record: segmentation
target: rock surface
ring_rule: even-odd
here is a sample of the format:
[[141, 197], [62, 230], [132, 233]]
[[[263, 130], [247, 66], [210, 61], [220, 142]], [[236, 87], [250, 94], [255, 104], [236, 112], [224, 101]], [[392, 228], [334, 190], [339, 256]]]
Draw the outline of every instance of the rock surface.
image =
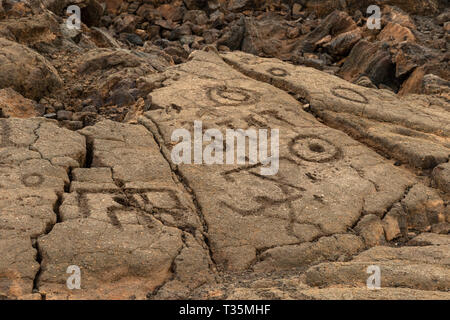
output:
[[[382, 8], [381, 29], [368, 30], [364, 13], [371, 1], [303, 1], [292, 3], [277, 1], [206, 1], [76, 0], [82, 11], [81, 30], [69, 30], [65, 23], [67, 1], [42, 0], [29, 2], [0, 1], [0, 299], [450, 299], [450, 123], [448, 50], [448, 14], [442, 1], [375, 0]], [[221, 164], [234, 141], [221, 140], [232, 130], [251, 147], [268, 128], [272, 139], [279, 138], [278, 155], [268, 163], [245, 150], [228, 164]], [[192, 163], [178, 163], [173, 153], [180, 147], [173, 135], [177, 128], [193, 140], [201, 122], [202, 144], [184, 154]], [[367, 280], [376, 269], [381, 272], [381, 288], [371, 290]], [[72, 289], [69, 283], [80, 269], [80, 289]], [[271, 167], [273, 175], [264, 174]]]
[[310, 104], [311, 110], [327, 124], [345, 131], [354, 137], [405, 163], [417, 168], [428, 169], [433, 168], [441, 163], [447, 162], [450, 154], [450, 118], [447, 100], [435, 97], [423, 96], [415, 96], [402, 99], [387, 90], [379, 90], [353, 85], [337, 77], [309, 68], [287, 64], [275, 59], [258, 58], [241, 52], [222, 55], [226, 60], [243, 72], [258, 79], [298, 94]]
[[0, 38], [0, 88], [11, 87], [24, 96], [33, 99], [39, 99], [54, 88], [61, 85], [61, 80], [56, 70], [45, 58], [26, 47], [11, 41]]

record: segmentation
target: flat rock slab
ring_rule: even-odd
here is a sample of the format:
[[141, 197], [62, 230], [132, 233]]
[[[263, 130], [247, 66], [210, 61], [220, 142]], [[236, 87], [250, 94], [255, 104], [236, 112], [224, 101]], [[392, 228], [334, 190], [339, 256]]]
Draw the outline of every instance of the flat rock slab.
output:
[[[203, 129], [219, 129], [225, 137], [225, 129], [279, 129], [280, 145], [280, 161], [278, 174], [264, 177], [260, 171], [262, 165], [201, 165], [179, 164], [176, 169], [181, 178], [192, 189], [205, 220], [214, 261], [225, 270], [241, 270], [252, 269], [259, 272], [305, 267], [321, 261], [345, 260], [363, 249], [386, 241], [381, 220], [389, 208], [403, 199], [417, 182], [412, 175], [388, 162], [376, 153], [343, 133], [321, 124], [310, 114], [302, 110], [300, 103], [287, 93], [269, 84], [251, 79], [231, 67], [213, 52], [194, 52], [187, 63], [171, 68], [164, 73], [163, 87], [152, 92], [152, 110], [139, 120], [155, 134], [168, 160], [174, 144], [170, 139], [174, 129], [185, 128], [193, 134], [194, 120], [202, 121]], [[364, 215], [373, 215], [372, 223], [363, 224], [356, 233], [353, 229]], [[257, 68], [258, 58], [249, 58], [247, 65]], [[237, 54], [224, 57], [241, 61], [246, 55]], [[425, 198], [412, 205], [433, 206]], [[273, 74], [283, 73], [282, 69], [272, 69]], [[322, 88], [317, 87], [314, 91], [320, 94]], [[314, 81], [319, 84], [321, 73]], [[442, 200], [438, 204], [443, 207]]]
[[296, 66], [274, 59], [261, 58], [241, 52], [234, 52], [221, 55], [226, 61], [245, 74], [253, 78], [266, 82], [290, 92], [298, 94], [310, 103], [311, 110], [327, 124], [345, 131], [354, 137], [403, 162], [417, 168], [429, 169], [448, 161], [450, 154], [450, 103], [446, 99], [430, 96], [416, 95], [405, 98], [400, 98], [390, 91], [367, 88], [352, 84], [335, 76], [308, 67]]
[[[449, 213], [438, 191], [423, 184], [413, 174], [342, 132], [322, 124], [286, 91], [272, 78], [246, 68], [257, 68], [252, 59], [235, 53], [221, 57], [214, 52], [196, 51], [187, 63], [171, 67], [159, 74], [160, 85], [150, 88], [152, 104], [136, 125], [104, 121], [75, 132], [60, 128], [57, 122], [40, 118], [24, 119], [0, 119], [0, 297], [11, 299], [139, 299], [154, 298], [159, 299], [196, 297], [325, 299], [330, 298], [381, 298], [404, 299], [447, 298], [449, 285], [448, 236], [428, 232], [449, 223]], [[262, 175], [262, 162], [239, 164], [174, 164], [171, 152], [175, 144], [171, 138], [173, 130], [184, 128], [193, 135], [195, 121], [202, 121], [203, 131], [217, 128], [225, 137], [226, 129], [279, 129], [279, 168], [275, 175]], [[378, 125], [397, 126], [422, 133], [427, 144], [433, 136], [436, 148], [444, 151], [448, 138], [445, 124], [438, 128], [433, 115], [426, 119], [401, 103], [389, 115], [373, 108], [361, 118]], [[362, 103], [342, 98], [342, 90], [330, 95], [321, 82], [333, 84], [337, 79], [309, 72], [314, 85], [303, 89], [316, 113], [352, 116], [357, 105]], [[382, 291], [370, 292], [364, 287], [368, 264], [378, 265], [384, 270], [385, 286]], [[434, 152], [432, 162], [442, 162], [433, 173], [433, 183], [443, 191], [446, 184], [446, 166]], [[69, 289], [67, 282], [71, 265], [81, 271], [81, 289]], [[366, 98], [380, 101], [399, 102], [381, 91], [369, 91]], [[225, 287], [223, 273], [236, 278], [232, 285]], [[240, 283], [249, 273], [260, 280]], [[273, 61], [261, 60], [261, 65], [276, 69]], [[401, 248], [390, 247], [398, 240], [409, 245]], [[272, 68], [273, 78], [280, 77], [282, 71]], [[430, 106], [438, 115], [442, 107]], [[411, 111], [411, 122], [402, 116]], [[425, 232], [411, 239], [411, 232]], [[241, 68], [255, 80], [233, 68]], [[353, 99], [362, 98], [351, 90]]]
[[[446, 292], [447, 296], [450, 297], [450, 252], [450, 246], [447, 244], [439, 244], [437, 245], [428, 245], [420, 247], [407, 247], [397, 248], [378, 246], [365, 251], [354, 257], [354, 259], [348, 262], [336, 262], [320, 264], [312, 267], [305, 273], [306, 277], [306, 283], [311, 286], [323, 287], [328, 286], [365, 287], [368, 276], [367, 271], [369, 267], [377, 266], [380, 271], [381, 288], [406, 288], [430, 291], [439, 291]], [[441, 235], [439, 243], [445, 243], [450, 239], [450, 235]], [[425, 235], [421, 238], [430, 238]]]
[[54, 67], [44, 57], [27, 47], [23, 45], [1, 38], [0, 39], [0, 89], [11, 87], [25, 97], [31, 99], [38, 100], [55, 88], [61, 86], [62, 81]]
[[34, 280], [39, 268], [39, 264], [36, 260], [37, 252], [33, 245], [33, 241], [50, 230], [57, 221], [56, 209], [59, 197], [64, 191], [64, 187], [69, 184], [68, 170], [73, 167], [78, 167], [84, 163], [86, 149], [84, 137], [68, 130], [59, 128], [56, 123], [42, 118], [26, 119], [0, 119], [0, 257], [0, 295], [10, 298], [17, 298], [32, 294]]
[[[38, 240], [38, 247], [42, 257], [41, 272], [38, 282], [39, 291], [49, 299], [87, 299], [143, 299], [151, 297], [161, 286], [161, 291], [172, 296], [186, 292], [210, 280], [209, 260], [207, 251], [202, 239], [202, 225], [193, 202], [180, 183], [173, 179], [169, 164], [162, 155], [151, 133], [142, 125], [126, 125], [110, 121], [105, 121], [79, 131], [87, 140], [91, 162], [89, 168], [80, 168], [73, 170], [69, 193], [64, 194], [59, 211], [61, 222], [55, 225], [51, 232]], [[79, 266], [82, 278], [81, 290], [70, 290], [66, 287], [67, 269], [70, 265]]]

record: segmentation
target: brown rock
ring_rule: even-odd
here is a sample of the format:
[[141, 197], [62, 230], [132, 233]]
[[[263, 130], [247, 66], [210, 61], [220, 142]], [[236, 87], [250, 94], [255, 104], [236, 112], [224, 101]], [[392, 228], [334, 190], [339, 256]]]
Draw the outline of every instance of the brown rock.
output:
[[[244, 38], [244, 34], [246, 29], [245, 27], [246, 23], [243, 17], [242, 17], [230, 25], [228, 31], [224, 32], [221, 38], [217, 42], [217, 46], [223, 45], [227, 47], [232, 50], [236, 50], [240, 48]], [[244, 51], [244, 44], [242, 44], [243, 49]]]
[[360, 76], [365, 75], [369, 77], [374, 84], [378, 86], [382, 84], [386, 85], [394, 89], [398, 89], [398, 82], [395, 75], [395, 66], [392, 61], [392, 59], [387, 47], [380, 42], [371, 43], [364, 40], [361, 40], [354, 46], [338, 74], [346, 80], [351, 81], [356, 81]]
[[337, 10], [327, 16], [315, 30], [308, 34], [302, 42], [301, 47], [302, 51], [311, 52], [315, 51], [315, 45], [318, 41], [322, 39], [328, 35], [331, 35], [333, 38], [339, 35], [339, 34], [347, 32], [357, 28], [356, 24], [350, 16], [345, 12], [339, 11]]
[[355, 44], [359, 42], [362, 37], [360, 29], [359, 28], [346, 32], [342, 33], [337, 36], [325, 46], [325, 47], [330, 54], [336, 56], [346, 56], [351, 50]]
[[407, 219], [408, 227], [415, 230], [428, 231], [431, 225], [442, 221], [445, 209], [443, 201], [436, 190], [420, 184], [414, 185], [402, 201], [402, 205], [407, 214]]
[[102, 3], [105, 3], [106, 7], [106, 11], [111, 14], [117, 14], [123, 2], [123, 0], [101, 0]]
[[[400, 98], [388, 90], [376, 90], [350, 84], [344, 80], [313, 69], [299, 66], [293, 66], [275, 59], [259, 58], [243, 53], [224, 54], [225, 60], [246, 74], [299, 95], [306, 98], [314, 112], [327, 123], [332, 126], [340, 129], [344, 128], [351, 135], [367, 142], [398, 160], [419, 168], [433, 168], [437, 165], [448, 161], [449, 151], [448, 145], [450, 122], [448, 114], [448, 102], [442, 99], [431, 98], [423, 95], [417, 95]], [[375, 176], [372, 169], [371, 177], [382, 183], [381, 176], [385, 176], [387, 172], [383, 169], [378, 171]], [[271, 72], [271, 68], [282, 68], [284, 72]], [[392, 200], [391, 205], [403, 196]], [[321, 81], [310, 81], [315, 78]], [[322, 84], [323, 90], [318, 89]], [[354, 47], [353, 52], [359, 44]]]
[[358, 233], [363, 239], [367, 246], [370, 247], [383, 244], [385, 241], [383, 225], [379, 217], [373, 214], [369, 214], [364, 216], [358, 223], [355, 228]]
[[[140, 121], [157, 133], [164, 153], [169, 158], [172, 150], [171, 135], [174, 128], [184, 128], [192, 133], [192, 120], [202, 114], [205, 128], [244, 128], [279, 127], [284, 132], [280, 141], [280, 171], [268, 180], [261, 177], [258, 169], [239, 166], [228, 171], [219, 165], [201, 166], [179, 164], [178, 169], [194, 191], [207, 223], [210, 242], [215, 262], [225, 269], [244, 270], [251, 266], [259, 272], [305, 267], [315, 262], [346, 259], [364, 247], [362, 239], [349, 231], [358, 221], [363, 212], [381, 215], [404, 195], [406, 189], [413, 184], [410, 175], [387, 163], [374, 152], [337, 131], [321, 125], [303, 109], [298, 102], [285, 92], [275, 89], [273, 85], [308, 96], [314, 106], [323, 103], [327, 109], [341, 105], [349, 110], [357, 102], [334, 99], [329, 89], [348, 82], [310, 68], [292, 66], [275, 59], [264, 59], [237, 51], [222, 55], [233, 68], [226, 64], [212, 52], [195, 51], [190, 56], [190, 60], [181, 66], [165, 71], [166, 85], [151, 92], [152, 107]], [[288, 180], [290, 192], [284, 193], [282, 185]], [[373, 108], [379, 112], [384, 103], [374, 103]], [[370, 99], [375, 98], [378, 90], [363, 89], [371, 92]], [[293, 141], [290, 149], [288, 142], [300, 134], [307, 135]], [[244, 77], [237, 69], [255, 78]], [[227, 81], [226, 89], [219, 84]], [[383, 226], [376, 231], [384, 234]], [[352, 100], [357, 100], [357, 94], [353, 93]], [[372, 111], [372, 104], [365, 106]], [[296, 84], [303, 87], [297, 91]], [[284, 206], [287, 200], [291, 206]], [[271, 85], [260, 81], [270, 81]], [[340, 167], [339, 173], [333, 170]], [[293, 200], [300, 195], [299, 201]], [[298, 133], [295, 128], [302, 128]]]
[[183, 0], [184, 3], [186, 7], [190, 10], [196, 10], [204, 8], [207, 5], [208, 1], [204, 0]]
[[31, 45], [35, 45], [44, 43], [51, 44], [56, 40], [58, 36], [61, 36], [60, 26], [54, 15], [45, 12], [45, 13], [34, 15], [31, 17], [25, 17], [14, 19], [10, 19], [0, 22], [0, 34], [9, 35], [7, 37], [22, 44]]
[[167, 4], [163, 4], [157, 8], [157, 10], [161, 15], [164, 19], [176, 22], [182, 21], [184, 13], [185, 9], [183, 7], [175, 5]]
[[[281, 58], [279, 59], [291, 58], [294, 53], [295, 45], [298, 41], [296, 33], [299, 32], [297, 28], [293, 31], [292, 27], [280, 16], [272, 16], [268, 15], [260, 19], [256, 19], [252, 17], [245, 18], [245, 28], [244, 26], [245, 34], [242, 43], [241, 51], [242, 51], [262, 56], [271, 56]], [[295, 32], [292, 34], [289, 32]]]
[[131, 33], [135, 30], [137, 22], [137, 20], [136, 16], [130, 14], [126, 14], [126, 15], [116, 17], [113, 21], [114, 28], [117, 33], [119, 33], [126, 32]]
[[34, 279], [39, 269], [39, 265], [36, 260], [37, 252], [31, 245], [30, 239], [24, 238], [14, 238], [10, 239], [0, 239], [0, 251], [2, 254], [2, 259], [0, 259], [0, 296], [4, 298], [16, 299], [32, 292]]
[[379, 0], [378, 2], [381, 4], [386, 4], [398, 7], [409, 13], [417, 14], [422, 15], [437, 13], [442, 6], [442, 2], [438, 0]]
[[445, 192], [450, 193], [450, 163], [445, 163], [438, 166], [434, 169], [432, 174], [435, 185], [441, 189]]
[[116, 39], [107, 31], [101, 28], [93, 27], [89, 29], [90, 33], [90, 39], [95, 42], [95, 43], [98, 47], [105, 48], [120, 48], [120, 45]]
[[410, 42], [403, 42], [398, 45], [397, 51], [394, 56], [394, 60], [396, 64], [396, 77], [402, 77], [410, 73], [416, 68], [422, 68], [427, 73], [433, 73], [445, 79], [449, 76], [449, 71], [445, 68], [442, 67], [442, 57], [440, 56], [434, 51], [426, 47]]
[[25, 98], [20, 94], [10, 88], [0, 89], [0, 108], [1, 112], [4, 117], [10, 117], [25, 118], [42, 116], [43, 112], [42, 108], [38, 108], [37, 103], [29, 99]]
[[61, 80], [57, 72], [45, 58], [25, 46], [0, 38], [0, 88], [10, 87], [23, 95], [24, 97], [32, 99], [39, 99], [57, 87], [61, 86]]
[[400, 236], [404, 236], [406, 239], [408, 229], [406, 215], [402, 206], [401, 203], [396, 203], [385, 216], [382, 221], [386, 239], [388, 241], [395, 239]]
[[5, 16], [5, 12], [3, 6], [3, 0], [0, 0], [0, 19], [3, 19]]
[[444, 30], [448, 33], [450, 33], [450, 22], [446, 22], [444, 25]]
[[0, 295], [9, 299], [30, 297], [34, 286], [33, 284], [39, 268], [39, 263], [37, 259], [37, 250], [33, 246], [34, 240], [48, 232], [56, 222], [57, 216], [54, 210], [57, 206], [58, 198], [64, 191], [64, 186], [69, 183], [68, 173], [71, 168], [83, 166], [85, 160], [86, 148], [84, 137], [68, 130], [59, 128], [55, 122], [41, 118], [23, 119], [11, 118], [9, 119], [0, 119], [0, 131], [1, 137], [0, 148], [2, 155], [0, 159], [0, 223], [2, 227], [0, 234]]
[[397, 43], [405, 41], [414, 42], [416, 39], [414, 35], [409, 28], [401, 26], [400, 24], [389, 22], [378, 35], [377, 39], [381, 41]]
[[397, 7], [393, 6], [386, 5], [382, 7], [382, 20], [386, 20], [388, 24], [391, 23], [400, 25], [411, 30], [415, 30], [416, 26], [413, 20], [408, 13]]

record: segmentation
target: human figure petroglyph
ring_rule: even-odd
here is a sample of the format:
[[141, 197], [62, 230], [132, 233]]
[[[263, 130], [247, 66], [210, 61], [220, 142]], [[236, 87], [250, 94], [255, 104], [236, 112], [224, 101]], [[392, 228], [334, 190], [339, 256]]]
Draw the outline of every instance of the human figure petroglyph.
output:
[[[98, 194], [109, 195], [114, 204], [106, 208], [106, 213], [111, 223], [119, 229], [122, 229], [122, 225], [117, 215], [117, 211], [128, 211], [136, 215], [138, 221], [142, 218], [147, 225], [151, 225], [149, 217], [158, 214], [168, 214], [174, 216], [179, 216], [183, 215], [183, 210], [188, 210], [182, 204], [176, 192], [167, 188], [127, 188], [123, 190], [111, 188], [97, 189], [80, 188], [76, 190], [78, 201], [78, 205], [84, 218], [88, 218], [91, 214], [92, 209], [89, 204], [88, 194]], [[153, 194], [153, 197], [147, 194]]]

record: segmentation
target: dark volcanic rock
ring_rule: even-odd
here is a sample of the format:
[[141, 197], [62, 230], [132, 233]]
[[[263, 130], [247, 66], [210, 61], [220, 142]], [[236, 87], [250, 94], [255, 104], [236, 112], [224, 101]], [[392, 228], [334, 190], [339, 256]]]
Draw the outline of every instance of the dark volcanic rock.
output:
[[329, 35], [332, 37], [335, 37], [342, 33], [350, 31], [357, 28], [356, 24], [353, 20], [346, 12], [339, 11], [335, 11], [327, 16], [323, 21], [314, 31], [310, 32], [302, 42], [301, 47], [302, 51], [310, 52], [314, 51], [316, 47], [316, 43], [325, 37]]
[[217, 42], [217, 45], [224, 45], [228, 47], [228, 48], [232, 50], [236, 50], [240, 48], [241, 46], [242, 41], [244, 37], [245, 29], [245, 21], [244, 17], [241, 17], [240, 19], [231, 24], [229, 28], [222, 36]]
[[362, 40], [355, 45], [347, 58], [339, 73], [346, 80], [353, 82], [362, 76], [368, 76], [374, 84], [378, 86], [382, 84], [386, 85], [397, 91], [399, 85], [395, 75], [396, 70], [387, 46], [381, 42], [370, 43], [364, 40]]
[[17, 43], [4, 39], [0, 38], [0, 88], [11, 87], [25, 97], [33, 99], [39, 99], [57, 87], [61, 86], [61, 80], [57, 72], [47, 59], [30, 49]]

